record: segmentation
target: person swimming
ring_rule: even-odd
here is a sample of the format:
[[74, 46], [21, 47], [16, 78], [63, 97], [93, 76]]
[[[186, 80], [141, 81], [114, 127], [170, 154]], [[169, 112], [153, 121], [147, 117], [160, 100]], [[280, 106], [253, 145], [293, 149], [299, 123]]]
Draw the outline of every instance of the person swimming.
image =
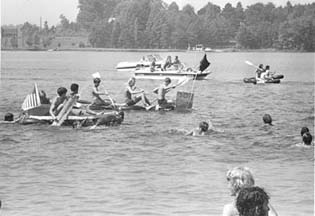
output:
[[208, 135], [213, 132], [225, 132], [222, 130], [218, 129], [214, 128], [214, 127], [211, 121], [210, 120], [207, 122], [203, 121], [199, 123], [199, 127], [192, 130], [187, 133], [186, 132], [186, 136], [201, 136]]
[[266, 124], [273, 125], [272, 122], [272, 116], [271, 118], [270, 114], [264, 114], [263, 118], [263, 122]]
[[310, 146], [312, 145], [312, 136], [309, 132], [305, 132], [302, 137], [303, 145]]

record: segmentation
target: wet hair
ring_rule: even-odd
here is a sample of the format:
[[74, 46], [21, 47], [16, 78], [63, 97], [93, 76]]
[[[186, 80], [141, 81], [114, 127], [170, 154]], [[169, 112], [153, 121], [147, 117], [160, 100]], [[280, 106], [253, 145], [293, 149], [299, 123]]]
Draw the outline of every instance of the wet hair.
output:
[[206, 132], [208, 130], [209, 126], [209, 124], [208, 123], [203, 121], [204, 122], [200, 122], [199, 127], [200, 128], [202, 132]]
[[136, 81], [135, 77], [131, 77], [128, 81], [128, 85], [132, 84], [131, 83]]
[[302, 137], [304, 133], [309, 132], [309, 129], [306, 127], [302, 127], [300, 134], [301, 132], [301, 135]]
[[79, 88], [79, 85], [75, 83], [73, 83], [72, 85], [71, 83], [70, 90], [73, 92], [77, 92]]
[[226, 175], [227, 179], [227, 180], [231, 182], [232, 190], [232, 195], [236, 195], [240, 190], [241, 189], [245, 187], [250, 187], [254, 186], [255, 182], [252, 174], [250, 170], [246, 167], [234, 167], [234, 168], [229, 170]]
[[59, 87], [57, 90], [57, 94], [60, 96], [67, 93], [67, 89], [63, 87]]
[[237, 197], [236, 202], [236, 207], [238, 211], [240, 216], [263, 216], [267, 215], [268, 208], [264, 208], [264, 205], [268, 204], [269, 200], [269, 196], [267, 194], [262, 188], [258, 187], [248, 187], [250, 188], [245, 188], [241, 189]]
[[166, 82], [171, 83], [171, 79], [168, 77], [167, 77], [163, 80]]
[[312, 141], [312, 136], [309, 132], [305, 132], [302, 137], [303, 143], [306, 145], [311, 145]]
[[266, 67], [266, 70], [270, 69], [270, 66], [268, 64]]
[[101, 79], [99, 78], [94, 78], [93, 81], [95, 83], [100, 83], [101, 81]]
[[270, 115], [271, 114], [264, 114], [263, 119], [264, 123], [267, 124], [272, 125], [272, 119]]
[[14, 115], [11, 113], [6, 113], [4, 117], [4, 121], [6, 121], [10, 122], [14, 120]]

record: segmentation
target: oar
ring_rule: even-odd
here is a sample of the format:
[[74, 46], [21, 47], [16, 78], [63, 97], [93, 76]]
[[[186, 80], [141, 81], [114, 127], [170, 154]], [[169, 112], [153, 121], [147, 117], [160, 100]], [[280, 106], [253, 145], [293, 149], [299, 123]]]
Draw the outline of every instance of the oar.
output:
[[254, 68], [261, 70], [262, 71], [264, 70], [260, 68], [251, 62], [249, 61], [245, 61], [245, 63], [251, 66], [256, 67]]

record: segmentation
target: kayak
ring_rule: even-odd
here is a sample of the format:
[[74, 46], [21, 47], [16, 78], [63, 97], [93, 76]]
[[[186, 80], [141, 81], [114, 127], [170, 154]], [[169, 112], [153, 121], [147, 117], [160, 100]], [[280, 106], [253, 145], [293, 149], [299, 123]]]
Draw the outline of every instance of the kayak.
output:
[[256, 81], [256, 78], [254, 77], [250, 77], [252, 78], [245, 78], [243, 79], [244, 83], [248, 83], [259, 84], [265, 84], [263, 83], [268, 84], [274, 83], [276, 84], [280, 83], [280, 79], [275, 79], [263, 81]]
[[255, 77], [245, 78], [243, 79], [244, 83], [262, 84], [279, 84], [284, 77], [283, 75], [279, 74], [278, 75], [274, 75], [273, 74], [272, 79], [268, 80], [263, 80], [257, 81]]

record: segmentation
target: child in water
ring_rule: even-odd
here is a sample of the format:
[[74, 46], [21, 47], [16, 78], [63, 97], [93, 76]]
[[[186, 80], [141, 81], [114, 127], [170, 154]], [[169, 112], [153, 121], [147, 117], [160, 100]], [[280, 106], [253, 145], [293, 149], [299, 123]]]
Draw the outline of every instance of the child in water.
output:
[[312, 140], [312, 135], [310, 133], [308, 128], [306, 127], [302, 127], [301, 132], [302, 143], [295, 144], [297, 145], [295, 146], [304, 147], [309, 147], [313, 145]]
[[199, 123], [199, 127], [192, 130], [185, 135], [188, 136], [201, 136], [208, 135], [213, 132], [223, 132], [223, 130], [218, 129], [214, 128], [214, 127], [211, 121], [210, 120], [207, 122], [203, 121]]

